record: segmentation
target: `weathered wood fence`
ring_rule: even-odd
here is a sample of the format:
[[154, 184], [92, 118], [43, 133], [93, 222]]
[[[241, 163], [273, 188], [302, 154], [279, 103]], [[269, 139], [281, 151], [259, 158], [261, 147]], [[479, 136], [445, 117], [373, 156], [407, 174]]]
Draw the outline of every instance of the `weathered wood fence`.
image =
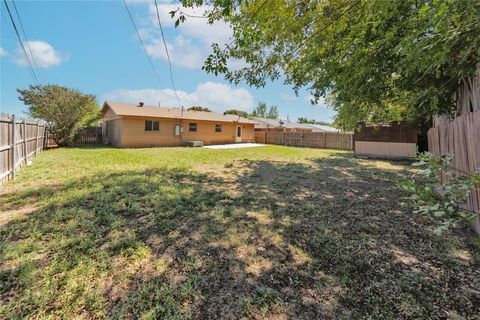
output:
[[353, 150], [353, 134], [349, 133], [321, 132], [289, 132], [267, 131], [255, 131], [255, 143], [274, 144], [301, 147], [323, 148], [330, 149]]
[[[453, 154], [453, 158], [452, 165], [455, 169], [458, 175], [470, 175], [480, 168], [480, 110], [468, 113], [459, 116], [447, 124], [442, 124], [428, 130], [428, 139], [429, 151], [435, 154], [442, 156], [448, 154]], [[480, 213], [480, 191], [477, 187], [469, 196], [463, 208], [470, 211]], [[480, 219], [476, 219], [475, 226], [476, 231], [480, 234]]]
[[102, 135], [102, 127], [89, 127], [91, 128], [87, 128], [81, 129], [74, 139], [74, 144], [98, 144], [102, 143], [103, 136]]
[[26, 164], [39, 153], [46, 148], [47, 132], [45, 124], [35, 120], [24, 118], [19, 118], [14, 115], [4, 113], [0, 113], [0, 184], [8, 180], [14, 179], [16, 172], [22, 165]]

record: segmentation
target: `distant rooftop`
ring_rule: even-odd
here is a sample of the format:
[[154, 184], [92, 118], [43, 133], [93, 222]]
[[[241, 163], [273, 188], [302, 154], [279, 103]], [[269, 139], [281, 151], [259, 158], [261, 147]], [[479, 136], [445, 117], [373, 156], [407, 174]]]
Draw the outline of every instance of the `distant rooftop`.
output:
[[307, 124], [307, 125], [312, 127], [320, 131], [331, 132], [339, 132], [340, 130], [336, 128], [329, 126], [322, 125], [316, 124]]
[[291, 122], [275, 119], [270, 119], [254, 117], [250, 119], [255, 122], [255, 128], [259, 129], [263, 129], [268, 127], [271, 128], [278, 128], [297, 129], [301, 129], [306, 130], [310, 129], [317, 132], [338, 132], [339, 130], [335, 128], [323, 125], [309, 124], [295, 122]]

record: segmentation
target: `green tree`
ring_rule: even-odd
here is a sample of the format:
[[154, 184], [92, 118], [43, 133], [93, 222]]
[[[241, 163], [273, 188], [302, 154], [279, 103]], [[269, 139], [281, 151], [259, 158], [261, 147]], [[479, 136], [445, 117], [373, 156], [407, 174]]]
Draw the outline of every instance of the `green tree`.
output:
[[226, 111], [225, 110], [224, 114], [230, 114], [237, 115], [248, 119], [249, 115], [247, 112], [236, 109], [231, 109]]
[[278, 119], [279, 115], [278, 108], [277, 106], [271, 106], [268, 108], [266, 103], [264, 102], [259, 102], [258, 106], [254, 109], [250, 115], [252, 117], [264, 118], [273, 119]]
[[199, 106], [191, 106], [191, 107], [187, 109], [191, 111], [196, 111], [211, 112], [211, 110], [205, 107]]
[[60, 146], [66, 146], [71, 144], [75, 136], [81, 128], [91, 125], [99, 120], [99, 109], [94, 95], [83, 94], [77, 90], [55, 85], [36, 85], [31, 86], [27, 89], [17, 89], [20, 95], [19, 99], [27, 105], [30, 116], [46, 121], [49, 131], [53, 136], [56, 142]]
[[278, 107], [274, 105], [273, 105], [271, 106], [270, 106], [269, 110], [266, 116], [266, 118], [273, 119], [277, 119], [279, 118], [279, 114]]
[[[232, 42], [223, 47], [215, 43], [203, 67], [207, 72], [224, 75], [226, 79], [234, 83], [244, 82], [257, 87], [262, 87], [270, 80], [282, 79], [296, 91], [305, 88], [309, 89], [315, 102], [326, 96], [337, 113], [335, 123], [342, 128], [350, 130], [360, 121], [371, 123], [377, 122], [406, 121], [427, 126], [433, 114], [451, 114], [455, 108], [453, 94], [464, 77], [471, 76], [480, 60], [480, 0], [359, 0], [292, 1], [268, 0], [236, 1], [210, 0], [211, 8], [205, 14], [211, 23], [217, 20], [225, 20], [232, 25], [234, 32]], [[231, 70], [227, 67], [229, 59], [241, 59], [248, 63], [244, 68]], [[205, 4], [206, 0], [181, 0], [184, 6], [198, 6]]]
[[252, 111], [250, 115], [253, 117], [264, 118], [266, 118], [267, 112], [267, 107], [266, 103], [262, 102], [259, 102], [258, 106]]

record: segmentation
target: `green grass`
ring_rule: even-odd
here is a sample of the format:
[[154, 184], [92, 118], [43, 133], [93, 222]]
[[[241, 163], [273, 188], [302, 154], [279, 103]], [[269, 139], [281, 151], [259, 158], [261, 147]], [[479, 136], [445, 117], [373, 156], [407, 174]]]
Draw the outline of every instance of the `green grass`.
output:
[[33, 165], [21, 169], [16, 180], [0, 187], [0, 318], [64, 319], [69, 318], [153, 319], [256, 318], [440, 318], [460, 316], [473, 319], [480, 311], [478, 302], [480, 242], [466, 225], [440, 237], [434, 235], [432, 222], [414, 216], [410, 207], [400, 205], [403, 196], [395, 186], [396, 173], [408, 169], [404, 164], [354, 159], [349, 152], [271, 146], [259, 148], [220, 150], [180, 148], [124, 149], [88, 147], [50, 150], [33, 160]]

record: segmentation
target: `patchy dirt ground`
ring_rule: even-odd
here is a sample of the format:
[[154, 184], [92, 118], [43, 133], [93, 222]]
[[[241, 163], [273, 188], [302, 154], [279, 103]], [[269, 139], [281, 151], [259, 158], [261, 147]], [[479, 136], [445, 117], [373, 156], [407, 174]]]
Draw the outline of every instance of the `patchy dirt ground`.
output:
[[[26, 181], [3, 188], [0, 209], [12, 217], [0, 224], [0, 318], [29, 317], [36, 318], [189, 319], [344, 319], [427, 318], [478, 319], [480, 312], [480, 242], [467, 225], [439, 237], [433, 234], [433, 222], [416, 217], [408, 206], [402, 206], [402, 194], [395, 186], [396, 172], [407, 170], [403, 164], [353, 159], [349, 154], [327, 153], [301, 155], [302, 149], [286, 148], [276, 150], [266, 147], [265, 157], [257, 156], [249, 160], [243, 153], [218, 161], [191, 161], [191, 167], [172, 167], [157, 163], [139, 167], [120, 167], [109, 164], [108, 169], [89, 174], [86, 168], [81, 179], [46, 179], [43, 184], [26, 188]], [[301, 156], [281, 157], [292, 149]]]

